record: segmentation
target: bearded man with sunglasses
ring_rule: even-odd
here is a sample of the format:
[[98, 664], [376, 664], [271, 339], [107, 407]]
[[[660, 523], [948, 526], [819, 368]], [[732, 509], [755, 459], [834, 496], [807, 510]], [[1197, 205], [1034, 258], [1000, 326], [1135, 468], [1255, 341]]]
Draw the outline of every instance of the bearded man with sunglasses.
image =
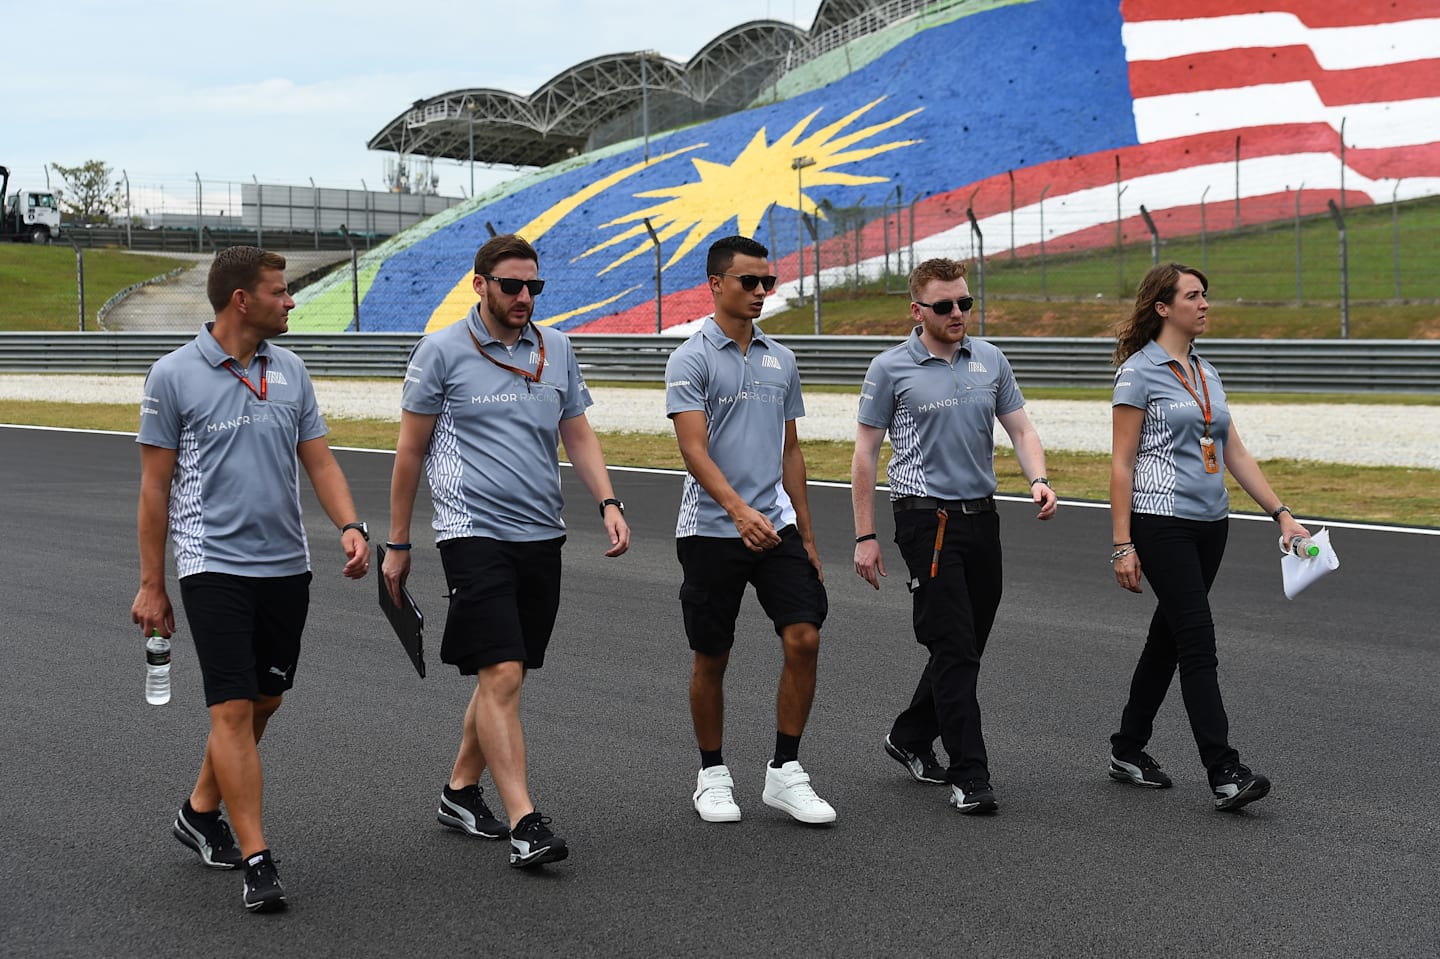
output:
[[[412, 513], [423, 461], [435, 507], [433, 525], [451, 599], [440, 657], [477, 681], [463, 720], [460, 749], [438, 805], [437, 821], [474, 837], [510, 840], [510, 865], [528, 867], [568, 858], [568, 846], [536, 809], [529, 794], [524, 736], [519, 713], [520, 693], [527, 671], [542, 667], [558, 609], [565, 528], [556, 441], [562, 441], [577, 475], [595, 499], [610, 542], [606, 557], [623, 555], [631, 538], [622, 503], [615, 498], [600, 445], [584, 411], [592, 402], [567, 336], [532, 322], [535, 297], [543, 291], [535, 249], [519, 235], [506, 234], [490, 238], [475, 254], [473, 288], [480, 299], [461, 322], [427, 335], [412, 351], [404, 382], [400, 431], [392, 477], [390, 537], [383, 566], [384, 580], [397, 606], [410, 569]], [[479, 778], [488, 767], [512, 825], [507, 829], [485, 804]]]
[[[995, 491], [993, 423], [998, 421], [1010, 437], [1043, 521], [1053, 517], [1058, 502], [1045, 474], [1045, 455], [1006, 357], [994, 344], [965, 335], [971, 305], [965, 264], [944, 258], [921, 262], [910, 275], [911, 315], [916, 326], [908, 340], [872, 360], [862, 388], [852, 469], [852, 496], [856, 538], [854, 570], [876, 589], [886, 573], [874, 519], [874, 491], [881, 442], [888, 430], [893, 450], [888, 472], [896, 542], [907, 569], [916, 638], [930, 654], [909, 706], [895, 720], [883, 748], [918, 782], [951, 785], [949, 803], [964, 814], [989, 813], [999, 808], [991, 785], [977, 693], [979, 666], [1002, 594], [1001, 549]], [[938, 734], [950, 759], [948, 770], [940, 766], [932, 748]]]
[[815, 793], [797, 754], [814, 695], [820, 634], [829, 607], [809, 517], [805, 464], [794, 421], [805, 414], [794, 353], [754, 326], [776, 278], [768, 272], [767, 249], [752, 239], [734, 235], [714, 242], [707, 255], [707, 272], [715, 310], [702, 329], [674, 351], [667, 365], [666, 405], [687, 470], [677, 524], [677, 552], [684, 574], [680, 597], [688, 643], [694, 654], [689, 699], [701, 763], [691, 804], [706, 822], [733, 822], [741, 820], [732, 777], [722, 755], [724, 684], [740, 604], [749, 582], [773, 624], [783, 648], [774, 757], [766, 769], [762, 801], [803, 823], [826, 824], [836, 820], [835, 810]]

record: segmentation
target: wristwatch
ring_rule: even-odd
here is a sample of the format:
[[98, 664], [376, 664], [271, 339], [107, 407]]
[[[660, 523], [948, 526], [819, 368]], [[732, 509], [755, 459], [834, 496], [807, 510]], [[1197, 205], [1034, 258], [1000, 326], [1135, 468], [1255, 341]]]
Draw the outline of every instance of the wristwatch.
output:
[[359, 521], [346, 524], [341, 528], [342, 537], [347, 530], [355, 529], [361, 532], [362, 536], [367, 543], [371, 540], [368, 530], [368, 525], [363, 521]]
[[621, 500], [614, 498], [606, 498], [599, 503], [599, 509], [602, 519], [607, 507], [613, 505], [619, 510], [622, 516], [625, 514], [625, 505]]

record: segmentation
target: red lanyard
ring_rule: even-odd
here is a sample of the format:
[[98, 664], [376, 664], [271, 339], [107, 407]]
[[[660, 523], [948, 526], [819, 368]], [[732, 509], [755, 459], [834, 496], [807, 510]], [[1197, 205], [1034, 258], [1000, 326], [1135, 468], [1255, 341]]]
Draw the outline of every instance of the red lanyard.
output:
[[533, 373], [525, 369], [508, 365], [499, 361], [484, 350], [472, 331], [466, 328], [480, 355], [499, 367], [523, 378], [527, 383], [527, 391], [531, 384], [540, 382], [545, 360], [545, 349], [543, 337], [531, 321], [530, 326], [534, 331], [539, 344], [537, 369]]
[[1202, 405], [1200, 395], [1196, 393], [1177, 362], [1172, 360], [1169, 365], [1172, 371], [1177, 377], [1196, 401], [1197, 405], [1201, 405], [1204, 418], [1204, 436], [1208, 439], [1210, 435], [1210, 426], [1212, 419], [1212, 414], [1210, 398], [1208, 392], [1208, 385], [1202, 364], [1197, 360], [1195, 364], [1204, 394], [1204, 400]]
[[227, 358], [224, 365], [245, 387], [261, 401], [266, 401], [267, 385], [268, 379], [266, 375], [268, 358], [263, 355], [259, 357], [260, 369], [260, 387], [258, 391], [245, 373], [241, 372], [232, 360]]

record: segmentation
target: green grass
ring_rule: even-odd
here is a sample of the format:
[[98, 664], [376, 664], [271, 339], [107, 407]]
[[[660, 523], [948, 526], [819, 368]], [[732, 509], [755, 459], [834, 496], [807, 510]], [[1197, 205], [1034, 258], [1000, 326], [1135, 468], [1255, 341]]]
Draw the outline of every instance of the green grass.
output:
[[[1293, 501], [1305, 517], [1440, 527], [1440, 470], [1322, 464], [1281, 459], [1262, 462], [1265, 472], [1275, 489], [1294, 491]], [[135, 432], [137, 413], [133, 405], [0, 401], [0, 422]], [[1047, 471], [1062, 498], [1107, 502], [1110, 463], [1108, 455], [1047, 451]], [[600, 436], [609, 465], [683, 469], [674, 438], [668, 434], [607, 433]], [[399, 424], [390, 420], [329, 420], [331, 445], [394, 450]], [[853, 445], [846, 442], [806, 441], [804, 445], [810, 479], [848, 482]], [[995, 456], [1000, 493], [1024, 495], [1028, 487], [1011, 451], [1000, 448]], [[1229, 476], [1232, 508], [1243, 513], [1259, 511]], [[884, 444], [879, 474], [883, 481], [890, 446]]]
[[[76, 257], [74, 250], [63, 244], [35, 245], [0, 243], [0, 331], [71, 331], [79, 329]], [[116, 250], [86, 249], [84, 255], [86, 330], [96, 330], [95, 313], [111, 296], [130, 285], [167, 272], [186, 263], [166, 257], [128, 253]]]

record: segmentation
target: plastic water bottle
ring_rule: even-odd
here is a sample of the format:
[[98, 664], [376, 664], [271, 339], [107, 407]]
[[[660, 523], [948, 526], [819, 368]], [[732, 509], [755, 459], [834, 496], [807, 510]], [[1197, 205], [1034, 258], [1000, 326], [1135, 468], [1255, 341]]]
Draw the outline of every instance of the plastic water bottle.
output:
[[1302, 534], [1296, 534], [1289, 541], [1289, 551], [1296, 556], [1305, 559], [1313, 558], [1319, 555], [1320, 549], [1311, 538]]
[[155, 630], [145, 643], [146, 655], [146, 668], [145, 697], [148, 704], [161, 705], [168, 703], [171, 697], [171, 680], [170, 676], [171, 644]]

